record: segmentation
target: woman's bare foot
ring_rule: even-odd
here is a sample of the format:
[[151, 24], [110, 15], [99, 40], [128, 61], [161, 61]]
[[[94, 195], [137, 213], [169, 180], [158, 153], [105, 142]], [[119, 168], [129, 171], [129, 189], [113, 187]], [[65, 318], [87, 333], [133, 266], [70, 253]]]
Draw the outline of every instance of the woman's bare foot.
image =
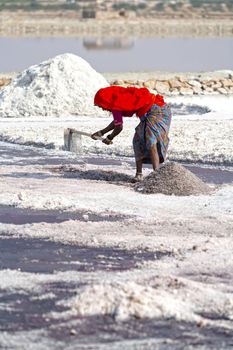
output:
[[136, 174], [133, 180], [135, 181], [133, 182], [141, 182], [143, 180], [143, 176], [142, 173], [136, 173]]

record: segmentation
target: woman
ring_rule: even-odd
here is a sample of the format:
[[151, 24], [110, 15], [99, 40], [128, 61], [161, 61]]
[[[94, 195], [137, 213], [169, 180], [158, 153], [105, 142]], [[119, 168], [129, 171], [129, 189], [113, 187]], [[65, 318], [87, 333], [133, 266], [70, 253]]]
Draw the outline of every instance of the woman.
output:
[[169, 140], [168, 135], [171, 119], [171, 112], [169, 107], [164, 101], [163, 96], [151, 94], [147, 88], [138, 88], [130, 87], [126, 88], [118, 86], [111, 86], [99, 90], [95, 95], [94, 104], [105, 110], [111, 111], [113, 115], [113, 121], [105, 128], [96, 132], [92, 136], [93, 139], [97, 139], [102, 136], [111, 131], [103, 141], [107, 145], [112, 144], [112, 140], [123, 130], [123, 117], [130, 117], [135, 113], [140, 119], [140, 124], [136, 127], [133, 141], [133, 145], [136, 163], [136, 172], [135, 181], [142, 181], [142, 167], [143, 163], [152, 163], [154, 172], [158, 169], [160, 164], [165, 161]]

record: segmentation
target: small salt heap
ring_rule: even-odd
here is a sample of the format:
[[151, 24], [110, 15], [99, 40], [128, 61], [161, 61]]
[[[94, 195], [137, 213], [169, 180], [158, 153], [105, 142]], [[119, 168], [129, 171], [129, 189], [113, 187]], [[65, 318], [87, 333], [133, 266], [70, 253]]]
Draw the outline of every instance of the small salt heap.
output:
[[17, 117], [40, 116], [52, 116], [57, 117], [75, 115], [107, 115], [99, 108], [94, 106], [94, 96], [98, 89], [108, 86], [108, 83], [102, 75], [98, 73], [82, 58], [72, 54], [62, 54], [39, 64], [28, 68], [19, 75], [7, 86], [0, 92], [0, 117]]
[[200, 179], [191, 172], [181, 165], [177, 163], [173, 162], [168, 162], [161, 166], [159, 170], [150, 174], [141, 182], [135, 185], [135, 189], [137, 192], [149, 194], [158, 193], [162, 193], [166, 195], [188, 196], [190, 195], [207, 194], [211, 192], [210, 187]]

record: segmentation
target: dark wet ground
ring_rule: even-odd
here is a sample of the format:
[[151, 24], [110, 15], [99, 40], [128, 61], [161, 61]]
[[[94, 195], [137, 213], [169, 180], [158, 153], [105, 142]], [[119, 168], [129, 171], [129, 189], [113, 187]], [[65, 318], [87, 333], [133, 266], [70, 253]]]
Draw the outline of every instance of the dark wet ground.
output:
[[227, 184], [233, 183], [233, 171], [226, 170], [215, 168], [209, 168], [201, 167], [196, 165], [194, 166], [188, 165], [184, 165], [185, 167], [205, 182], [214, 184], [218, 185]]
[[[97, 349], [99, 344], [104, 344], [111, 349], [111, 343], [129, 341], [135, 341], [135, 349], [158, 349], [153, 345], [148, 345], [153, 341], [159, 345], [159, 349], [187, 349], [190, 345], [195, 348], [199, 346], [206, 350], [215, 349], [231, 350], [233, 346], [233, 342], [232, 333], [228, 330], [216, 327], [201, 327], [194, 323], [179, 321], [172, 319], [163, 320], [149, 319], [137, 319], [133, 318], [123, 322], [116, 322], [111, 316], [71, 317], [63, 321], [58, 318], [54, 319], [46, 313], [50, 310], [55, 310], [59, 312], [67, 311], [65, 307], [57, 306], [57, 302], [61, 299], [75, 296], [75, 290], [76, 286], [55, 283], [47, 286], [51, 290], [56, 291], [56, 297], [53, 299], [42, 300], [36, 299], [36, 295], [31, 296], [15, 294], [5, 300], [13, 306], [18, 301], [16, 305], [17, 312], [6, 312], [1, 315], [0, 326], [0, 332], [11, 332], [28, 331], [40, 329], [46, 329], [48, 336], [54, 343], [53, 349], [65, 349], [67, 343], [75, 349]], [[127, 349], [127, 344], [123, 344], [119, 343], [119, 349]], [[65, 344], [62, 347], [57, 347], [56, 342]], [[140, 346], [136, 341], [140, 341], [145, 344]], [[32, 342], [30, 348], [33, 349]]]
[[[28, 165], [38, 165], [53, 166], [82, 165], [83, 163], [87, 163], [95, 165], [108, 165], [119, 166], [123, 163], [127, 163], [134, 168], [134, 162], [126, 158], [121, 160], [98, 157], [81, 157], [77, 158], [67, 157], [67, 153], [62, 153], [59, 155], [50, 150], [44, 150], [43, 148], [29, 147], [21, 146], [3, 142], [0, 142], [0, 164], [3, 164], [4, 166], [11, 165], [23, 166]], [[206, 182], [216, 184], [227, 184], [233, 182], [233, 169], [221, 169], [215, 166], [208, 165], [208, 167], [203, 167], [203, 165], [195, 164], [182, 164], [189, 170]], [[19, 177], [19, 173], [11, 175]], [[151, 168], [149, 164], [144, 167]], [[46, 176], [45, 174], [40, 174], [41, 177]], [[39, 174], [34, 174], [35, 178]], [[1, 162], [1, 158], [5, 160]], [[27, 174], [32, 176], [33, 174]]]
[[[192, 165], [182, 164], [186, 168], [200, 178], [205, 182], [215, 184], [217, 185], [233, 183], [233, 171], [229, 170], [222, 169], [214, 167], [205, 167], [197, 165]], [[103, 165], [121, 165], [122, 161], [113, 159], [113, 160], [101, 158], [85, 158], [85, 161], [90, 164]], [[127, 163], [132, 166], [134, 166], [134, 162], [130, 161], [126, 159], [127, 160], [123, 160], [123, 164], [124, 163]], [[151, 165], [147, 164], [143, 167], [151, 169]]]
[[[126, 322], [116, 322], [110, 317], [89, 317], [77, 323], [77, 333], [74, 339], [80, 342], [89, 344], [98, 341], [98, 343], [107, 343], [128, 340], [134, 341], [141, 340], [147, 344], [143, 349], [188, 349], [188, 346], [203, 346], [203, 349], [230, 349], [233, 344], [232, 334], [228, 331], [227, 331], [213, 327], [214, 328], [207, 327], [199, 328], [196, 324], [169, 319], [165, 320], [145, 319], [142, 320], [132, 319]], [[63, 327], [64, 333], [60, 329], [60, 339], [65, 339], [69, 340], [71, 336]], [[155, 339], [160, 348], [158, 348], [153, 345], [149, 346], [151, 340]], [[135, 349], [142, 349], [140, 345], [135, 344]], [[124, 348], [123, 343], [119, 348]], [[171, 341], [172, 345], [168, 346]], [[51, 335], [55, 335], [52, 331]], [[93, 323], [95, 326], [93, 329]]]
[[[233, 335], [230, 331], [220, 328], [201, 326], [194, 324], [176, 321], [172, 319], [162, 320], [132, 319], [125, 322], [117, 322], [109, 316], [81, 317], [72, 317], [64, 321], [60, 318], [55, 319], [47, 315], [52, 311], [58, 312], [66, 311], [66, 306], [59, 306], [59, 301], [73, 297], [81, 285], [74, 281], [67, 283], [59, 280], [55, 282], [40, 283], [40, 290], [35, 289], [28, 291], [14, 289], [2, 290], [0, 280], [0, 333], [7, 332], [15, 334], [24, 331], [38, 330], [42, 329], [47, 330], [49, 338], [53, 345], [52, 349], [66, 349], [66, 344], [70, 344], [70, 349], [98, 349], [97, 344], [107, 344], [111, 347], [111, 342], [119, 342], [128, 340], [135, 341], [135, 349], [158, 349], [153, 345], [149, 345], [153, 340], [159, 344], [159, 350], [177, 349], [187, 349], [191, 344], [194, 348], [199, 346], [206, 350], [215, 349], [233, 349]], [[82, 273], [101, 272], [119, 272], [137, 268], [140, 263], [172, 256], [171, 252], [161, 252], [129, 251], [118, 249], [66, 245], [38, 239], [13, 238], [3, 234], [0, 239], [0, 269], [18, 270], [30, 273], [52, 275], [57, 271]], [[0, 150], [0, 156], [4, 160], [3, 165], [34, 165], [57, 166], [82, 164], [83, 160], [91, 164], [106, 165], [121, 165], [122, 161], [97, 158], [74, 159], [63, 156], [52, 155], [43, 150], [23, 147], [17, 148], [1, 145]], [[77, 220], [77, 231], [79, 221], [87, 220], [82, 216], [87, 213], [89, 221], [117, 221], [127, 219], [123, 216], [114, 216], [102, 217], [93, 213], [79, 212], [73, 213], [57, 211], [38, 211], [5, 206], [0, 206], [0, 223], [12, 223], [17, 225], [40, 222], [57, 223], [69, 220]], [[184, 165], [190, 170], [207, 182], [217, 184], [231, 183], [233, 179], [233, 172], [228, 170], [222, 170], [215, 168], [207, 168], [196, 166]], [[17, 350], [25, 348], [24, 337], [21, 344], [17, 344]], [[38, 349], [38, 343], [30, 342], [30, 349]], [[100, 174], [100, 180], [106, 181], [106, 174]], [[0, 349], [7, 349], [16, 350], [11, 347], [2, 347], [0, 339]], [[202, 315], [210, 319], [215, 319], [215, 315]], [[138, 340], [142, 341], [145, 345], [136, 345]], [[93, 176], [92, 172], [86, 172], [85, 176]], [[119, 348], [127, 349], [127, 346], [119, 344]], [[130, 166], [134, 163], [124, 159]], [[19, 173], [9, 175], [20, 177]]]
[[[39, 239], [33, 239], [13, 238], [6, 236], [1, 236], [0, 241], [0, 269], [20, 270], [21, 272], [51, 274], [58, 272], [79, 272], [123, 271], [132, 269], [137, 267], [139, 263], [161, 259], [166, 256], [172, 255], [172, 252], [146, 252], [103, 247], [99, 248], [73, 245], [67, 245]], [[29, 294], [20, 292], [2, 292], [0, 283], [0, 304], [11, 305], [12, 308], [0, 308], [0, 331], [15, 331], [20, 329], [28, 330], [26, 329], [37, 328], [48, 324], [43, 315], [50, 311], [60, 311], [65, 308], [56, 306], [56, 302], [62, 299], [66, 299], [75, 294], [75, 289], [81, 286], [76, 283], [71, 283], [57, 282], [44, 285], [44, 293], [54, 293], [55, 297], [53, 299], [47, 298], [43, 300], [37, 300], [36, 295], [40, 296], [41, 293], [30, 292]], [[55, 324], [52, 320], [50, 324]]]
[[0, 241], [0, 269], [11, 269], [15, 270], [19, 269], [23, 272], [53, 273], [55, 271], [71, 271], [71, 270], [84, 272], [101, 271], [122, 271], [131, 269], [136, 267], [138, 263], [145, 261], [151, 261], [159, 259], [165, 256], [170, 256], [171, 252], [143, 252], [131, 250], [130, 251], [105, 247], [99, 248], [71, 245], [67, 245], [44, 240], [34, 239], [12, 238], [1, 236]]
[[[83, 317], [71, 316], [65, 320], [61, 318], [53, 318], [49, 313], [53, 311], [58, 313], [68, 310], [66, 306], [60, 305], [59, 301], [68, 299], [76, 295], [77, 289], [84, 285], [77, 282], [41, 282], [39, 289], [35, 288], [30, 291], [14, 290], [3, 291], [0, 286], [0, 305], [6, 305], [0, 308], [0, 332], [16, 332], [46, 329], [49, 338], [54, 344], [53, 349], [65, 349], [65, 344], [73, 344], [74, 348], [81, 349], [86, 345], [88, 349], [95, 349], [95, 345], [116, 342], [129, 340], [137, 342], [137, 340], [145, 342], [145, 348], [138, 345], [137, 349], [155, 349], [146, 345], [154, 340], [160, 344], [159, 349], [183, 349], [189, 345], [196, 346], [203, 345], [208, 349], [230, 349], [233, 344], [233, 337], [229, 330], [207, 326], [203, 327], [194, 323], [180, 322], [173, 319], [162, 320], [148, 319], [137, 319], [133, 318], [125, 322], [115, 321], [111, 316], [103, 316]], [[6, 236], [0, 239], [0, 269], [18, 269], [24, 272], [51, 274], [57, 271], [72, 272], [122, 271], [136, 268], [137, 264], [144, 261], [151, 261], [171, 256], [171, 252], [148, 252], [128, 251], [120, 249], [83, 247], [66, 245], [37, 239], [26, 239], [10, 238]], [[38, 349], [32, 340], [31, 348]], [[215, 319], [210, 315], [204, 315], [210, 319]], [[63, 343], [64, 347], [55, 345]], [[172, 342], [172, 347], [167, 345]]]
[[118, 215], [113, 215], [103, 216], [99, 215], [89, 212], [66, 212], [58, 210], [37, 210], [26, 208], [19, 208], [17, 207], [0, 205], [0, 223], [19, 225], [29, 224], [42, 222], [49, 223], [59, 223], [64, 222], [69, 220], [86, 221], [96, 222], [103, 221], [108, 221], [112, 222], [121, 221], [131, 217], [130, 216]]
[[0, 142], [0, 164], [3, 164], [4, 166], [11, 165], [21, 166], [30, 165], [46, 165], [67, 164], [67, 162], [72, 163], [83, 163], [72, 157], [68, 158], [66, 152], [59, 154], [59, 155], [50, 148], [47, 150], [43, 148], [46, 148], [42, 145], [37, 145], [37, 147], [31, 147], [15, 144], [4, 142]]

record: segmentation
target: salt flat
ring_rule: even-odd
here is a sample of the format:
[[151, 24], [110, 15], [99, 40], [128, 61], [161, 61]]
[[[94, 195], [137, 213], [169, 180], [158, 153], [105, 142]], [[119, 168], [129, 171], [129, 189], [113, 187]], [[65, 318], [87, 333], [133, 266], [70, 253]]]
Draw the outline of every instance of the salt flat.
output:
[[[0, 223], [1, 245], [4, 256], [0, 273], [0, 305], [1, 323], [0, 347], [7, 349], [20, 349], [24, 348], [41, 349], [65, 348], [89, 349], [107, 349], [110, 343], [113, 348], [140, 349], [156, 348], [161, 349], [199, 348], [230, 349], [232, 345], [233, 319], [232, 262], [232, 198], [233, 187], [229, 184], [216, 189], [213, 195], [181, 197], [160, 195], [145, 195], [135, 192], [129, 184], [115, 183], [92, 179], [80, 179], [72, 171], [81, 167], [85, 173], [89, 170], [102, 171], [104, 166], [84, 162], [85, 158], [77, 157], [64, 151], [39, 149], [34, 147], [1, 143], [1, 169], [0, 200], [1, 205], [18, 208], [22, 219], [26, 213], [32, 219], [20, 224], [7, 222]], [[122, 174], [134, 175], [134, 169], [124, 159], [120, 165], [106, 165], [103, 169]], [[65, 220], [59, 221], [53, 209], [67, 214]], [[33, 218], [38, 210], [44, 217], [39, 222]], [[45, 216], [49, 214], [55, 219], [49, 222]]]
[[[167, 98], [166, 101], [170, 103], [175, 112], [172, 120], [170, 136], [171, 140], [168, 157], [173, 160], [204, 163], [230, 165], [233, 161], [233, 146], [232, 119], [233, 97], [208, 96], [198, 97], [185, 97]], [[0, 140], [13, 142], [28, 145], [43, 146], [47, 148], [62, 149], [64, 145], [64, 141], [63, 136], [65, 128], [69, 127], [88, 132], [93, 132], [102, 128], [109, 124], [113, 118], [110, 115], [106, 117], [100, 116], [72, 116], [64, 117], [62, 115], [56, 118], [35, 116], [28, 118], [0, 118]], [[115, 157], [133, 157], [132, 140], [134, 133], [134, 129], [139, 122], [137, 118], [125, 118], [124, 123], [124, 130], [111, 147], [105, 146], [100, 142], [94, 142], [88, 138], [83, 138], [83, 152]]]
[[[132, 159], [132, 135], [138, 122], [137, 118], [126, 119], [123, 131], [111, 147], [83, 137], [83, 154], [76, 155], [62, 150], [64, 128], [71, 127], [87, 131], [96, 131], [111, 121], [110, 117], [94, 117], [75, 116], [56, 118], [34, 116], [29, 118], [1, 118], [0, 123], [0, 212], [5, 213], [0, 225], [0, 247], [2, 253], [0, 259], [0, 349], [110, 349], [177, 349], [231, 349], [233, 334], [233, 295], [232, 282], [233, 184], [214, 185], [211, 179], [207, 180], [214, 191], [207, 195], [180, 197], [158, 194], [148, 195], [135, 192], [132, 184], [129, 180], [134, 174]], [[222, 169], [232, 173], [232, 98], [191, 98], [169, 99], [169, 102], [178, 104], [171, 128], [170, 160], [195, 163], [199, 166]], [[102, 175], [104, 171], [111, 171], [113, 175], [109, 182]], [[208, 108], [209, 112], [203, 114], [202, 107]], [[80, 168], [85, 176], [80, 177]], [[145, 175], [151, 171], [147, 167]]]

